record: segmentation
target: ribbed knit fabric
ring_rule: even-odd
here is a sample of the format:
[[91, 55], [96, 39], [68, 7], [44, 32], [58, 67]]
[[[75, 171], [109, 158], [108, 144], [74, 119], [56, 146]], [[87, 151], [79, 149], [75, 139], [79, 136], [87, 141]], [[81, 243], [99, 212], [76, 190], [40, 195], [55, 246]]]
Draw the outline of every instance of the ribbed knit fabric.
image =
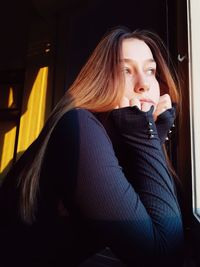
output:
[[[36, 223], [28, 227], [28, 234], [24, 235], [25, 226], [21, 223], [20, 228], [22, 239], [27, 244], [26, 252], [30, 261], [28, 266], [76, 266], [89, 256], [107, 246], [128, 266], [181, 266], [181, 253], [183, 241], [183, 234], [181, 216], [171, 176], [167, 168], [156, 126], [153, 120], [152, 111], [144, 112], [135, 107], [128, 107], [114, 110], [107, 115], [93, 114], [86, 110], [80, 109], [71, 110], [63, 116], [52, 133], [46, 153], [41, 175], [38, 215]], [[19, 241], [19, 247], [25, 248]], [[18, 257], [21, 264], [26, 264]], [[8, 237], [12, 240], [12, 236]]]

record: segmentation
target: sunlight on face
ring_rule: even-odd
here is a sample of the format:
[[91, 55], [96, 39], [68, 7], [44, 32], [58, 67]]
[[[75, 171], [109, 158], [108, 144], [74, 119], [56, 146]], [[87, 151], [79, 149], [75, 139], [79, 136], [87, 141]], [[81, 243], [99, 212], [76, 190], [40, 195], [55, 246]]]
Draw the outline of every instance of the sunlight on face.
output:
[[131, 38], [123, 40], [122, 46], [122, 70], [124, 74], [125, 80], [125, 92], [124, 96], [130, 100], [136, 98], [140, 101], [141, 105], [149, 103], [155, 107], [158, 103], [160, 95], [160, 88], [158, 82], [156, 78], [156, 63], [154, 59], [151, 51], [147, 44], [143, 41], [138, 39]]

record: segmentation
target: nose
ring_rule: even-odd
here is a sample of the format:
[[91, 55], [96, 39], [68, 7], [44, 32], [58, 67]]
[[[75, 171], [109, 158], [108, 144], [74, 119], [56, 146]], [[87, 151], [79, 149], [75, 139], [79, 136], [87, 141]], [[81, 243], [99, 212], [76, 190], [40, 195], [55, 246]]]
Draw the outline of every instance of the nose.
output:
[[143, 75], [139, 75], [135, 85], [134, 90], [136, 93], [143, 93], [149, 90], [149, 84], [145, 76]]

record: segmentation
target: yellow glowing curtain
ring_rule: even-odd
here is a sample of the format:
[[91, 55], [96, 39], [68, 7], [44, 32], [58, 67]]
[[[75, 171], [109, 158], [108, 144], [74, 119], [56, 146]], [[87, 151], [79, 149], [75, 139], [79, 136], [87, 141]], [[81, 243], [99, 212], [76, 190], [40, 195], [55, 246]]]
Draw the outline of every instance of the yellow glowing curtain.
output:
[[14, 149], [16, 133], [16, 125], [15, 127], [14, 123], [9, 123], [8, 121], [8, 123], [0, 125], [0, 135], [1, 143], [3, 144], [1, 148], [0, 149], [0, 156], [1, 154], [0, 161], [0, 178], [2, 178], [6, 173], [6, 172], [10, 166], [11, 162], [13, 158], [14, 153]]
[[46, 99], [47, 93], [48, 70], [48, 67], [44, 67], [39, 70], [36, 78], [32, 87], [29, 92], [27, 97], [28, 99], [27, 100], [25, 95], [25, 100], [23, 104], [22, 112], [23, 114], [21, 117], [20, 123], [19, 136], [17, 152], [21, 152], [25, 151], [30, 144], [36, 139], [42, 128], [44, 124], [45, 118]]
[[13, 106], [14, 102], [13, 88], [11, 86], [9, 89], [8, 105], [9, 108]]
[[[16, 125], [12, 122], [1, 122], [0, 127], [0, 179], [5, 175], [10, 166], [11, 165], [14, 154], [14, 150], [16, 134]], [[5, 107], [11, 108], [14, 104], [13, 88], [9, 86], [7, 102], [5, 98]]]

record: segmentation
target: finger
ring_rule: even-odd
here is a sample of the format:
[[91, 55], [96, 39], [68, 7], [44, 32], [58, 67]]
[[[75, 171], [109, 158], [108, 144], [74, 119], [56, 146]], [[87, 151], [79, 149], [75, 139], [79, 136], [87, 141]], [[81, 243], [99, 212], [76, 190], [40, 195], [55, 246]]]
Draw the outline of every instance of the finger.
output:
[[151, 103], [143, 102], [141, 105], [141, 110], [145, 112], [149, 111], [152, 105]]
[[130, 100], [130, 106], [137, 106], [140, 110], [141, 108], [141, 104], [139, 100], [140, 99], [134, 98]]
[[170, 109], [166, 106], [165, 106], [159, 105], [161, 106], [157, 106], [157, 107], [154, 113], [153, 112], [154, 120], [156, 120], [159, 115], [163, 113], [168, 109]]
[[161, 105], [157, 105], [157, 106], [154, 113], [156, 113], [158, 115], [164, 112], [168, 109], [168, 106], [164, 104], [159, 104]]
[[159, 109], [157, 108], [155, 112], [153, 113], [154, 121], [156, 121], [158, 116], [167, 110], [168, 109], [163, 108]]
[[160, 97], [158, 105], [159, 106], [160, 104], [163, 108], [168, 109], [172, 107], [172, 103], [171, 98], [169, 95], [170, 94], [165, 94], [161, 96]]
[[170, 98], [169, 94], [165, 94], [165, 95], [160, 96], [160, 98], [155, 110], [154, 109], [153, 116], [154, 114], [154, 119], [156, 120], [158, 116], [166, 111], [166, 110], [171, 108], [172, 106], [171, 98]]

